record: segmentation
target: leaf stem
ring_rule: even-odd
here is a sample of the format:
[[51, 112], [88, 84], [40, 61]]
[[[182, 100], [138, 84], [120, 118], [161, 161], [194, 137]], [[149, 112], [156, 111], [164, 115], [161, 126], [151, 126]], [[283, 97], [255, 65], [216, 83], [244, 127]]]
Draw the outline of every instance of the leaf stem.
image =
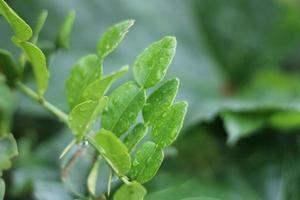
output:
[[39, 95], [30, 88], [22, 83], [21, 82], [17, 82], [17, 85], [20, 91], [37, 102], [42, 106], [53, 114], [61, 121], [67, 124], [68, 124], [68, 115], [49, 102], [43, 97]]

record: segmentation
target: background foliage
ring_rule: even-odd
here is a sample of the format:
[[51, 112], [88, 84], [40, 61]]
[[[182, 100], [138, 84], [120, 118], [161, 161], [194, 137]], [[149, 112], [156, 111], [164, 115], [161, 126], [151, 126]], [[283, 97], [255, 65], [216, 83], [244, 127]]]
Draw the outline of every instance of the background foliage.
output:
[[[131, 64], [144, 47], [165, 35], [175, 35], [178, 42], [177, 53], [168, 77], [179, 76], [181, 83], [178, 100], [187, 99], [190, 106], [185, 124], [185, 128], [175, 146], [166, 150], [166, 159], [157, 177], [146, 185], [149, 193], [146, 199], [243, 199], [300, 199], [300, 163], [299, 156], [300, 140], [298, 132], [300, 128], [299, 55], [300, 23], [299, 2], [291, 0], [254, 0], [250, 1], [234, 0], [225, 1], [219, 0], [167, 0], [163, 1], [115, 0], [106, 1], [98, 0], [85, 1], [79, 0], [64, 1], [28, 0], [26, 1], [8, 1], [18, 14], [31, 25], [35, 24], [39, 12], [43, 9], [48, 9], [48, 19], [40, 36], [41, 45], [47, 45], [56, 38], [56, 27], [71, 8], [77, 11], [77, 17], [71, 38], [70, 51], [60, 51], [51, 58], [49, 69], [51, 73], [49, 89], [45, 97], [63, 110], [68, 110], [65, 91], [65, 81], [74, 62], [83, 55], [94, 52], [98, 36], [110, 25], [125, 19], [136, 19], [136, 25], [118, 49], [106, 61], [106, 73], [118, 68], [125, 63]], [[19, 102], [14, 119], [13, 133], [17, 137], [20, 155], [13, 162], [13, 169], [4, 175], [9, 182], [7, 199], [72, 199], [70, 189], [84, 194], [83, 187], [91, 158], [81, 157], [71, 172], [70, 181], [63, 185], [60, 180], [58, 155], [72, 136], [61, 124], [45, 111], [20, 94], [17, 94]], [[18, 50], [11, 44], [10, 37], [13, 33], [1, 17], [0, 22], [1, 37], [0, 46], [17, 54]], [[3, 97], [9, 97], [1, 90], [0, 108]], [[103, 190], [103, 184], [99, 181], [97, 191]], [[32, 78], [29, 74], [27, 78], [28, 83], [32, 82]], [[123, 80], [131, 78], [128, 74]], [[13, 103], [7, 99], [2, 102]], [[8, 110], [10, 105], [4, 105]]]

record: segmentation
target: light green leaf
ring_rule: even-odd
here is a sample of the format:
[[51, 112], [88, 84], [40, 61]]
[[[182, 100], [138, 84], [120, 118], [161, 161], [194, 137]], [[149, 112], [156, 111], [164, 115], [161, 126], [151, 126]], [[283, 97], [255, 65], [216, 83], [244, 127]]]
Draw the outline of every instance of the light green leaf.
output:
[[93, 124], [105, 107], [108, 101], [108, 97], [104, 96], [100, 100], [96, 101], [89, 100], [81, 103], [74, 107], [71, 112], [69, 116], [69, 125], [71, 129], [76, 137], [77, 141], [81, 141], [91, 129]]
[[94, 196], [96, 196], [96, 189], [97, 179], [99, 171], [99, 169], [101, 158], [99, 157], [94, 164], [88, 177], [87, 181], [87, 185], [89, 193], [93, 195]]
[[153, 177], [157, 172], [163, 160], [164, 154], [163, 156], [163, 151], [159, 146], [152, 142], [149, 141], [145, 143], [137, 150], [136, 156], [133, 162], [131, 172], [130, 174], [132, 179], [137, 181], [141, 183], [144, 183], [152, 179]]
[[92, 83], [96, 80], [100, 79], [102, 75], [102, 65], [100, 60], [98, 56], [96, 55], [88, 55], [83, 57], [78, 61], [76, 63], [73, 67], [69, 78], [67, 81], [67, 94], [68, 102], [70, 106], [70, 108], [72, 108], [83, 101], [83, 94], [85, 89]]
[[122, 76], [127, 72], [129, 68], [128, 66], [125, 66], [123, 67], [117, 71], [116, 71], [111, 74], [97, 80], [92, 83], [85, 89], [84, 94], [83, 94], [85, 99], [97, 100], [98, 99], [102, 97], [109, 89], [113, 82], [117, 80], [118, 78]]
[[177, 93], [179, 84], [179, 80], [178, 78], [174, 78], [172, 79], [167, 81], [150, 95], [143, 109], [143, 117], [145, 122], [148, 123], [148, 122], [152, 125], [154, 125], [158, 118], [162, 117], [161, 116], [172, 104], [173, 103]]
[[47, 10], [43, 10], [39, 15], [35, 26], [33, 31], [33, 35], [32, 40], [31, 38], [32, 43], [36, 44], [38, 40], [40, 33], [46, 21], [48, 15], [48, 11]]
[[127, 21], [118, 22], [120, 23], [114, 25], [107, 29], [107, 30], [101, 37], [98, 43], [97, 50], [100, 57], [102, 61], [103, 61], [105, 57], [111, 53], [119, 44], [123, 39], [129, 28], [134, 24], [134, 20], [125, 20]]
[[0, 139], [0, 153], [1, 151], [0, 158], [0, 174], [1, 176], [1, 171], [9, 169], [11, 166], [12, 165], [10, 159], [18, 155], [18, 151], [17, 144], [12, 134], [9, 134], [1, 138]]
[[164, 78], [165, 75], [170, 64], [171, 63], [176, 51], [176, 38], [168, 36], [152, 44], [143, 51], [137, 58], [134, 64], [134, 77], [137, 82], [141, 86], [145, 88], [149, 88], [155, 85]]
[[152, 133], [153, 139], [156, 144], [161, 147], [165, 147], [173, 143], [174, 141], [177, 137], [182, 127], [184, 119], [186, 114], [187, 108], [187, 102], [178, 102], [169, 108], [169, 110], [162, 114], [161, 119], [157, 121], [153, 129]]
[[32, 43], [28, 42], [23, 42], [19, 44], [23, 49], [25, 53], [33, 68], [33, 70], [35, 77], [39, 95], [41, 95], [42, 96], [46, 91], [48, 87], [49, 73], [47, 68], [45, 55], [43, 53], [39, 48]]
[[0, 200], [3, 200], [4, 199], [5, 191], [5, 183], [3, 179], [1, 177], [0, 179]]
[[20, 74], [20, 70], [19, 68], [14, 61], [12, 55], [7, 51], [3, 49], [0, 49], [0, 71], [2, 71], [6, 77], [6, 79], [9, 85], [14, 85], [15, 81], [19, 78]]
[[248, 114], [248, 115], [244, 113], [243, 114], [239, 113], [229, 112], [225, 112], [221, 114], [222, 120], [223, 118], [225, 128], [228, 135], [227, 143], [230, 145], [234, 145], [239, 139], [250, 135], [256, 131], [263, 127], [266, 121], [266, 117], [264, 115], [260, 114], [254, 115]]
[[292, 111], [286, 110], [288, 111], [279, 111], [271, 115], [268, 121], [269, 124], [273, 127], [283, 130], [295, 129], [300, 127], [300, 112], [298, 111]]
[[65, 18], [60, 28], [57, 39], [57, 44], [59, 48], [68, 49], [69, 47], [70, 40], [70, 36], [73, 26], [76, 15], [76, 12], [73, 10], [68, 13], [68, 14]]
[[131, 182], [133, 183], [124, 184], [118, 189], [114, 195], [114, 196], [113, 200], [143, 200], [145, 196], [147, 193], [146, 189], [139, 183], [137, 182]]
[[119, 138], [115, 136], [115, 134], [107, 130], [103, 129], [102, 129], [93, 136], [88, 138], [90, 142], [105, 159], [108, 163], [111, 166], [118, 176], [122, 176], [126, 174], [130, 169], [131, 165], [131, 161], [130, 156], [126, 147]]
[[148, 127], [144, 125], [146, 124], [140, 123], [138, 123], [126, 136], [124, 140], [124, 143], [127, 147], [130, 153], [133, 149], [134, 149], [137, 144], [142, 140], [147, 133]]
[[103, 114], [102, 120], [102, 124], [105, 129], [110, 130], [115, 134], [119, 136], [126, 132], [135, 121], [145, 102], [146, 95], [145, 90], [141, 88], [134, 82], [130, 81], [122, 85], [114, 91], [111, 95], [110, 100], [108, 104], [107, 110]]
[[29, 25], [14, 12], [8, 5], [4, 0], [0, 0], [0, 14], [2, 14], [10, 25], [14, 31], [16, 35], [15, 37], [16, 37], [18, 41], [22, 42], [26, 41], [30, 39], [32, 35], [32, 31]]

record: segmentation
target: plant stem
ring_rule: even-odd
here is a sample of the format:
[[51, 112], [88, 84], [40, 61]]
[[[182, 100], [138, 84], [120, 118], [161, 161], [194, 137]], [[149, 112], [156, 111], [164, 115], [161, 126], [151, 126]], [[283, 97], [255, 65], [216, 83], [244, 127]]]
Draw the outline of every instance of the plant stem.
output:
[[17, 81], [17, 85], [20, 91], [37, 102], [41, 105], [46, 109], [56, 116], [59, 120], [67, 124], [68, 124], [68, 115], [62, 111], [52, 104], [48, 102], [45, 98], [39, 95], [30, 88], [23, 84], [24, 83], [18, 82]]

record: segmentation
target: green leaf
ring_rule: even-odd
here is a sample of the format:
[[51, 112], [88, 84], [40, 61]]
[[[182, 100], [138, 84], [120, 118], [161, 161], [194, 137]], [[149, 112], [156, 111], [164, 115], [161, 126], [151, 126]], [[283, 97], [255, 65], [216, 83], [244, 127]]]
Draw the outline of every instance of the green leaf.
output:
[[148, 47], [139, 55], [135, 61], [133, 70], [134, 72], [134, 77], [137, 82], [141, 86], [145, 88], [149, 88], [155, 85], [163, 79], [166, 73], [168, 68], [171, 63], [176, 51], [176, 38], [168, 36], [152, 44]]
[[108, 97], [104, 96], [100, 100], [96, 101], [89, 100], [81, 103], [74, 107], [71, 112], [69, 116], [69, 125], [73, 132], [76, 137], [77, 141], [81, 141], [90, 130], [91, 129], [93, 124], [105, 107], [108, 101]]
[[3, 49], [0, 49], [0, 71], [2, 71], [6, 77], [6, 79], [9, 85], [12, 86], [13, 86], [17, 78], [18, 79], [20, 75], [20, 70], [19, 68], [14, 61], [12, 55], [7, 51]]
[[69, 47], [70, 40], [70, 36], [73, 26], [76, 15], [76, 12], [72, 10], [68, 14], [65, 18], [60, 28], [57, 39], [57, 44], [59, 48], [68, 49]]
[[179, 84], [179, 80], [178, 78], [174, 78], [172, 79], [167, 81], [150, 95], [143, 109], [143, 117], [145, 122], [148, 123], [148, 122], [152, 125], [156, 124], [155, 123], [161, 116], [172, 104], [173, 103], [177, 93]]
[[138, 143], [142, 140], [147, 133], [148, 127], [144, 125], [146, 124], [140, 123], [138, 123], [126, 136], [124, 140], [124, 143], [127, 147], [130, 153], [134, 148], [135, 148]]
[[127, 131], [130, 127], [135, 121], [145, 102], [146, 95], [145, 90], [141, 88], [134, 82], [130, 81], [122, 85], [114, 91], [111, 95], [110, 100], [108, 104], [107, 110], [103, 114], [102, 121], [102, 125], [105, 129], [110, 130], [118, 136], [120, 136]]
[[157, 121], [154, 127], [153, 126], [152, 136], [154, 141], [157, 145], [161, 147], [165, 147], [173, 143], [174, 141], [177, 137], [182, 127], [184, 119], [186, 114], [187, 108], [187, 102], [178, 102], [169, 108], [169, 110], [162, 114], [161, 119]]
[[69, 78], [67, 81], [67, 94], [68, 102], [70, 106], [70, 108], [72, 108], [83, 101], [83, 94], [85, 89], [92, 83], [96, 80], [100, 79], [102, 75], [102, 65], [100, 60], [98, 56], [96, 55], [87, 55], [78, 60], [73, 67]]
[[83, 95], [85, 99], [87, 99], [96, 100], [100, 98], [108, 91], [110, 87], [116, 80], [122, 76], [127, 72], [129, 68], [128, 66], [125, 66], [120, 69], [114, 72], [113, 73], [102, 78], [100, 78], [89, 85], [85, 90]]
[[143, 200], [145, 196], [147, 193], [146, 189], [139, 183], [137, 182], [131, 182], [133, 183], [124, 184], [118, 189], [114, 195], [114, 196], [113, 200]]
[[294, 111], [289, 110], [285, 111], [279, 111], [271, 115], [268, 121], [269, 124], [277, 129], [283, 130], [296, 129], [300, 127], [300, 112], [298, 111]]
[[10, 132], [10, 128], [11, 122], [13, 116], [14, 108], [14, 99], [11, 91], [5, 83], [4, 81], [4, 77], [0, 74], [0, 118], [0, 138], [6, 135]]
[[89, 141], [105, 159], [108, 163], [111, 166], [118, 176], [122, 176], [126, 174], [130, 169], [131, 165], [131, 161], [130, 156], [126, 147], [118, 137], [117, 137], [111, 132], [107, 130], [103, 129], [101, 129], [101, 130], [91, 137], [89, 137]]
[[28, 42], [21, 42], [23, 43], [19, 43], [19, 44], [23, 49], [25, 53], [33, 68], [33, 70], [35, 77], [39, 95], [41, 95], [42, 96], [46, 91], [48, 87], [49, 73], [47, 68], [45, 55], [43, 53], [39, 48], [32, 43]]
[[18, 155], [18, 151], [17, 144], [12, 134], [9, 134], [1, 138], [0, 139], [0, 153], [1, 151], [0, 158], [0, 175], [3, 170], [6, 170], [10, 168], [12, 164], [10, 160], [12, 158]]
[[87, 185], [89, 193], [93, 195], [94, 196], [96, 196], [96, 189], [97, 179], [99, 171], [100, 162], [101, 160], [99, 156], [94, 164], [88, 177], [87, 181]]
[[33, 35], [32, 40], [31, 38], [32, 43], [36, 44], [38, 40], [40, 33], [46, 21], [48, 15], [48, 11], [46, 10], [42, 10], [39, 15], [35, 26], [33, 31]]
[[157, 172], [163, 160], [164, 154], [163, 156], [163, 151], [159, 146], [152, 142], [149, 141], [145, 143], [137, 150], [136, 156], [133, 162], [131, 172], [130, 174], [132, 179], [137, 181], [141, 183], [144, 183], [152, 179], [153, 177]]
[[2, 14], [10, 25], [11, 27], [14, 31], [16, 35], [15, 37], [16, 37], [18, 41], [22, 42], [26, 41], [30, 39], [32, 35], [32, 31], [29, 25], [14, 12], [8, 5], [4, 0], [0, 0], [0, 14]]
[[98, 43], [97, 50], [100, 57], [102, 61], [103, 61], [105, 57], [109, 55], [119, 44], [123, 39], [129, 28], [134, 24], [134, 20], [125, 20], [127, 21], [118, 22], [120, 23], [114, 25], [107, 29], [107, 30], [101, 37]]
[[3, 179], [1, 177], [0, 179], [0, 200], [3, 200], [4, 199], [5, 191], [5, 183]]
[[229, 112], [225, 112], [221, 114], [221, 115], [224, 122], [225, 128], [228, 135], [227, 143], [230, 145], [233, 145], [241, 138], [248, 136], [264, 126], [267, 117], [261, 114], [256, 114], [250, 115], [252, 114], [239, 113]]

